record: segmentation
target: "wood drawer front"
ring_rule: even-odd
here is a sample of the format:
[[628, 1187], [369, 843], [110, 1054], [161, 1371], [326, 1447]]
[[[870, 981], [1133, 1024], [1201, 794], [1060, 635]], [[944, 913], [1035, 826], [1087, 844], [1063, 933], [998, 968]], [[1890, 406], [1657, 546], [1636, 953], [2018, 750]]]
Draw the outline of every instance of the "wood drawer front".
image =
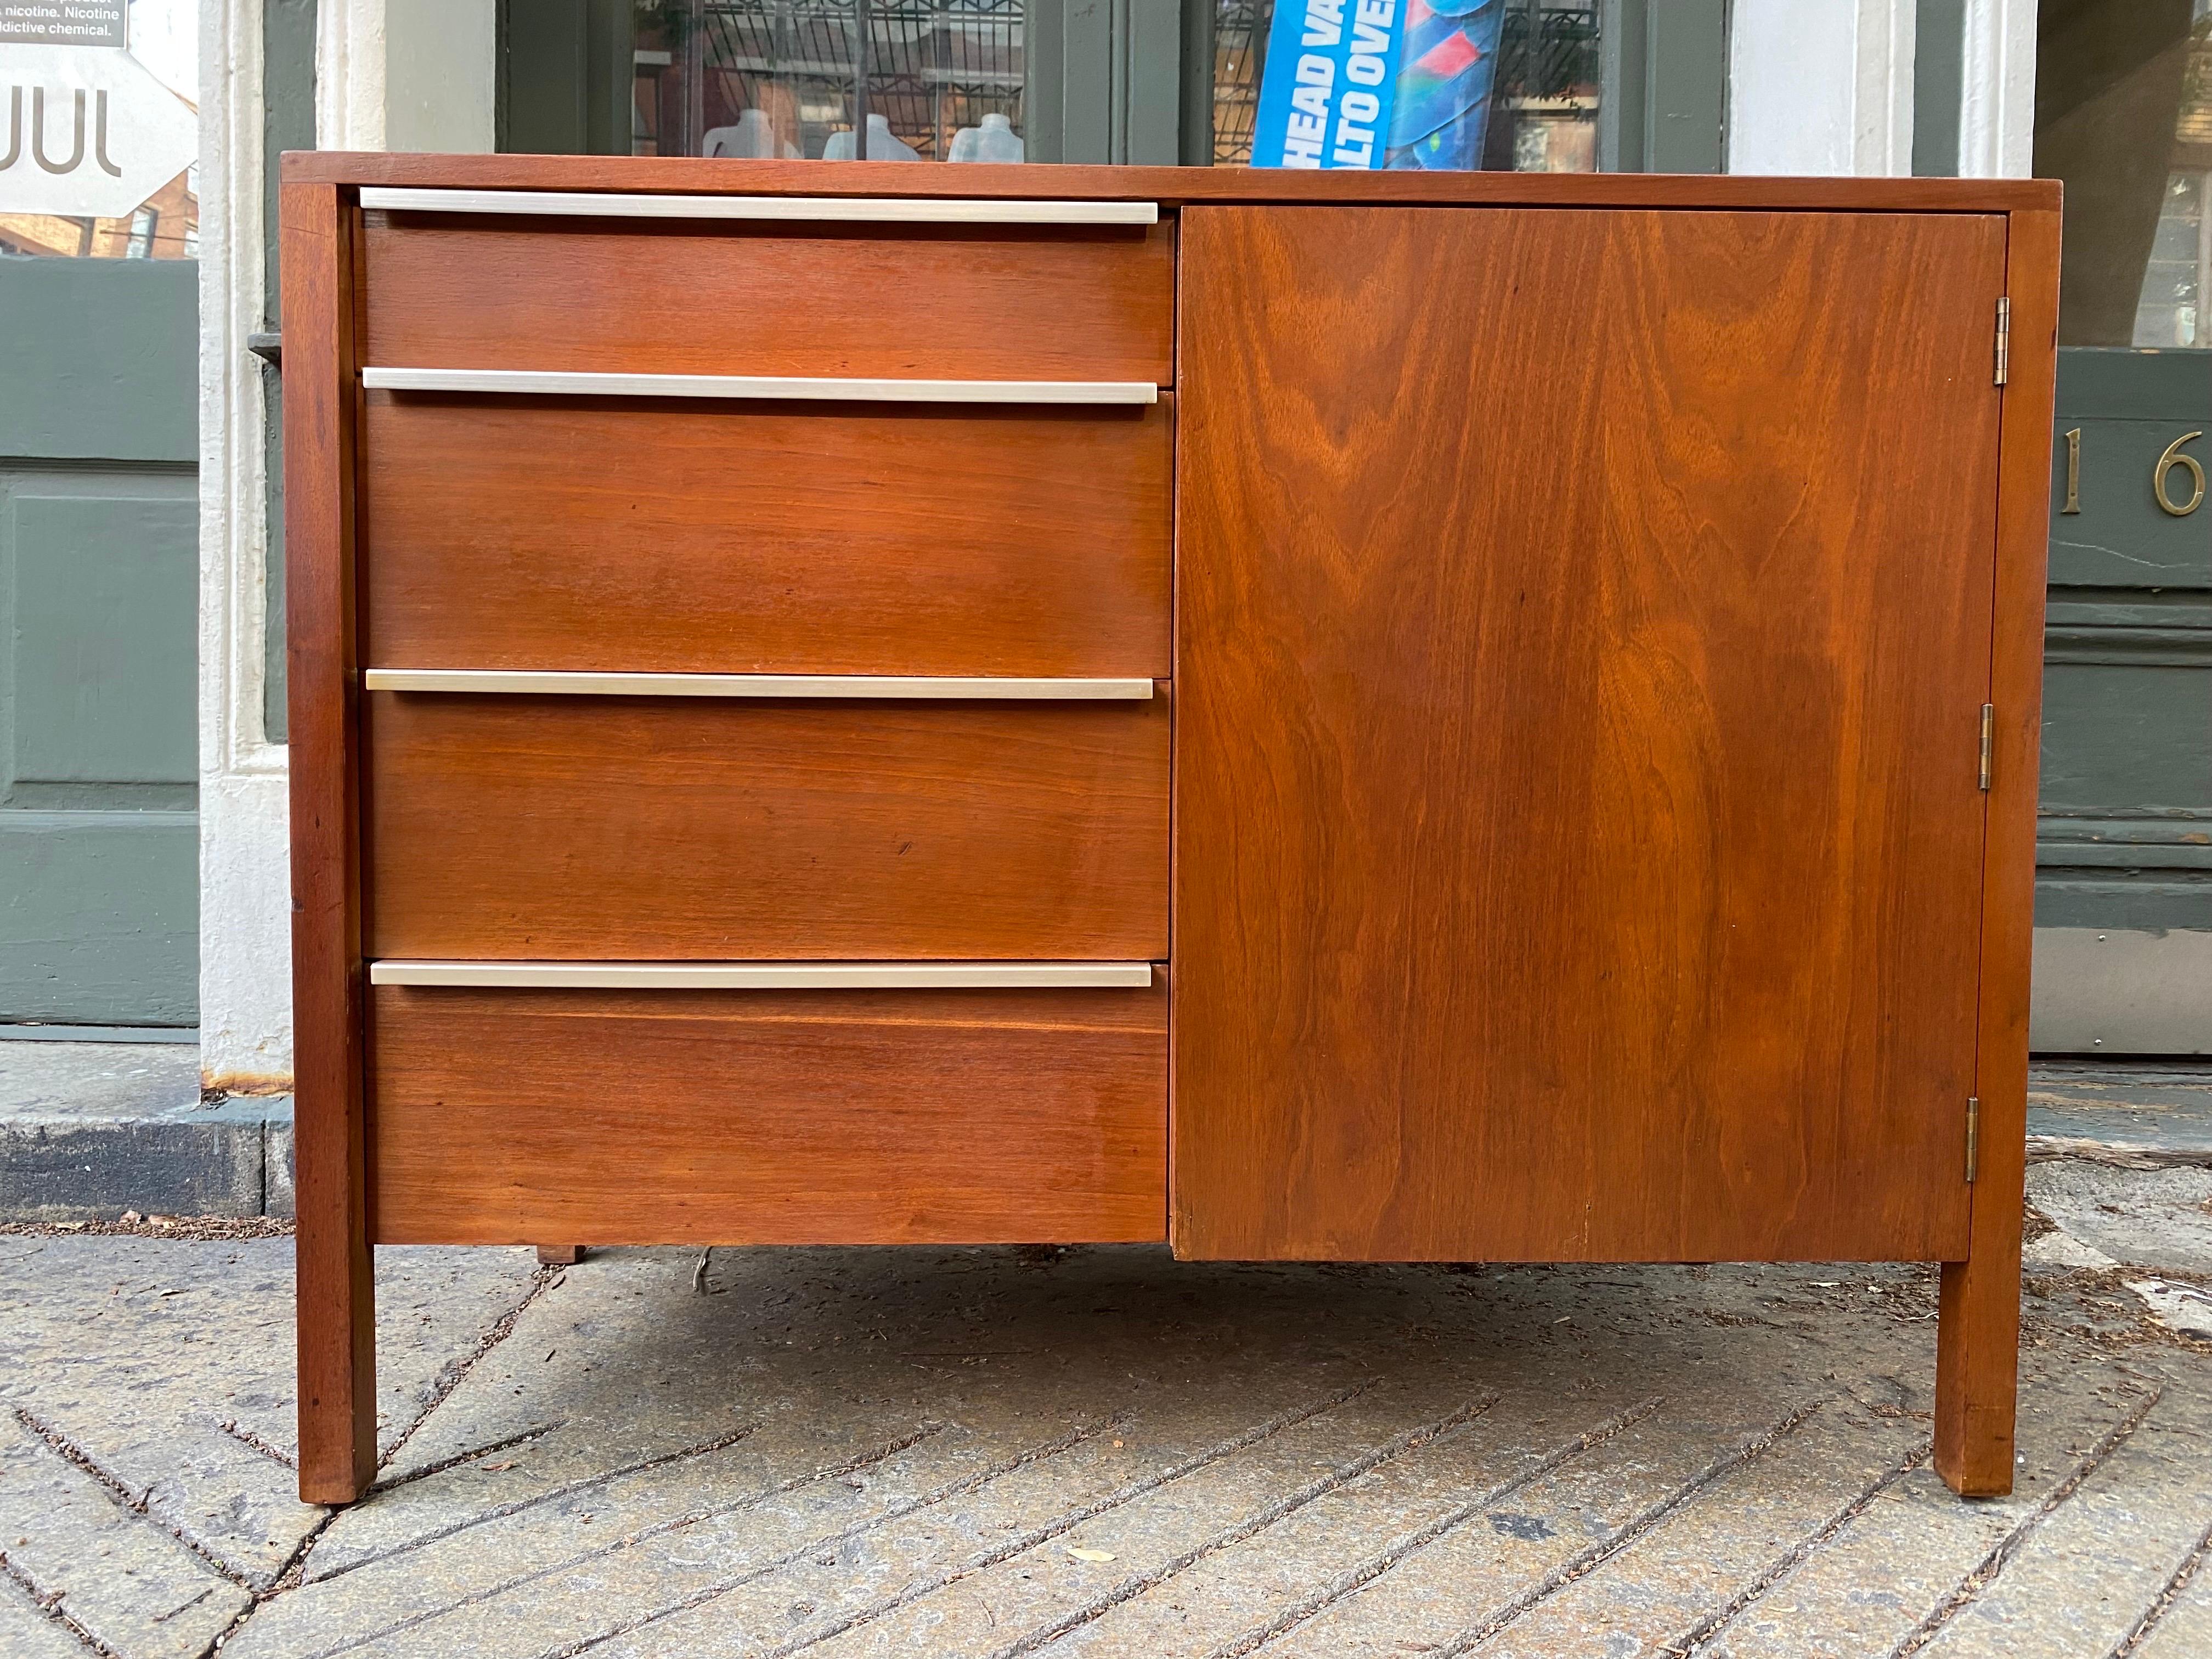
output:
[[365, 327], [359, 362], [380, 366], [657, 373], [911, 378], [1171, 381], [1174, 227], [899, 226], [471, 217], [371, 210], [364, 216]]
[[1164, 1235], [1167, 1067], [1164, 984], [1141, 990], [727, 993], [425, 989], [384, 986], [371, 993], [369, 1111], [372, 1237], [385, 1243], [843, 1243], [1159, 1241]]
[[379, 957], [605, 959], [1163, 959], [1167, 947], [1169, 702], [913, 702], [365, 693], [367, 949]]
[[1170, 671], [1170, 406], [1102, 410], [813, 404], [717, 405], [680, 401], [488, 398], [376, 392], [364, 404], [364, 660], [374, 665], [725, 672], [1164, 677]]

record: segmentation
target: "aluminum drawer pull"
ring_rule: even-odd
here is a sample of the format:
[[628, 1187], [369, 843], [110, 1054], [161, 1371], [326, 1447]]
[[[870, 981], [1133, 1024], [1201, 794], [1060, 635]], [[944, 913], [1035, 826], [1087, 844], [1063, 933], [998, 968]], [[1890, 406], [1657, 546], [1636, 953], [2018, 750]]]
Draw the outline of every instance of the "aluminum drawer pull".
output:
[[364, 388], [398, 391], [579, 396], [673, 397], [705, 398], [1041, 404], [1149, 404], [1158, 402], [1158, 387], [1152, 382], [868, 379], [413, 368], [365, 368], [360, 372]]
[[373, 691], [592, 696], [1042, 701], [1142, 701], [1155, 695], [1151, 678], [921, 677], [388, 669], [370, 668], [363, 672], [363, 689]]
[[359, 196], [363, 209], [471, 214], [724, 220], [970, 224], [1152, 225], [1160, 218], [1157, 203], [1139, 202], [672, 195], [381, 187], [364, 187]]
[[1146, 988], [1153, 982], [1153, 965], [1147, 962], [775, 962], [708, 963], [379, 960], [368, 964], [373, 985], [465, 988], [650, 989], [892, 989]]

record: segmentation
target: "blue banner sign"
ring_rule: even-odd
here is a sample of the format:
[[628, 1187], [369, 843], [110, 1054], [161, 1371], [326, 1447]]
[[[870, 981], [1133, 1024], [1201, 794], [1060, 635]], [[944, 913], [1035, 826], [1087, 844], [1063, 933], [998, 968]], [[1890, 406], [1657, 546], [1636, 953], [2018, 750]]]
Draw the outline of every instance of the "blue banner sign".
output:
[[1310, 168], [1374, 168], [1382, 167], [1391, 125], [1400, 31], [1400, 0], [1278, 0], [1271, 26], [1262, 88], [1255, 125], [1254, 166]]
[[1503, 0], [1275, 0], [1255, 124], [1252, 165], [1295, 167], [1478, 169], [1482, 167], [1505, 7]]

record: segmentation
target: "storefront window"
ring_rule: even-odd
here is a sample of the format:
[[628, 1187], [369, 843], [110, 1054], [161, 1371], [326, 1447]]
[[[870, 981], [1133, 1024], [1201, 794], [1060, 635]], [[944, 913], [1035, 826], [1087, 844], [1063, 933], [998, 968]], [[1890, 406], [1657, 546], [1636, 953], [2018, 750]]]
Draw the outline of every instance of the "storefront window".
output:
[[70, 5], [0, 7], [0, 256], [185, 259], [198, 256], [196, 4], [191, 0], [73, 0]]
[[[1390, 165], [1417, 166], [1420, 141], [1447, 131], [1457, 141], [1446, 160], [1451, 166], [1491, 171], [1588, 172], [1598, 170], [1601, 7], [1592, 0], [1448, 0], [1436, 6], [1413, 0], [1404, 21], [1398, 88], [1401, 144]], [[1248, 165], [1275, 0], [1217, 0], [1212, 159], [1216, 165]]]
[[[640, 154], [854, 160], [856, 129], [866, 126], [868, 159], [1012, 161], [1030, 158], [1025, 106], [1033, 89], [1027, 48], [1040, 0], [645, 0], [634, 15], [632, 151]], [[1601, 49], [1607, 19], [1642, 37], [1652, 6], [1614, 0], [1410, 0], [1401, 23], [1398, 122], [1406, 139], [1389, 165], [1559, 172], [1592, 172], [1601, 166]], [[1188, 143], [1168, 132], [1168, 156], [1249, 166], [1275, 0], [1189, 0], [1211, 8], [1211, 65], [1191, 49], [1206, 33], [1133, 27], [1105, 42], [1099, 63], [1086, 64], [1071, 27], [1039, 37], [1066, 79], [1054, 106], [1074, 96], [1079, 82], [1164, 83], [1171, 90], [1148, 107], [1176, 109], [1175, 85], [1195, 86], [1179, 107], [1203, 112], [1211, 68], [1211, 131]], [[1121, 124], [1136, 125], [1139, 94]]]
[[2034, 172], [2066, 182], [2059, 343], [2069, 347], [2212, 348], [2212, 320], [2204, 308], [2212, 278], [2212, 0], [2045, 0], [2039, 12]]
[[635, 154], [855, 160], [854, 130], [869, 128], [868, 159], [1021, 161], [1024, 73], [1023, 0], [950, 0], [950, 3], [915, 3], [914, 0], [740, 0], [737, 4], [669, 0], [639, 10], [635, 39]]

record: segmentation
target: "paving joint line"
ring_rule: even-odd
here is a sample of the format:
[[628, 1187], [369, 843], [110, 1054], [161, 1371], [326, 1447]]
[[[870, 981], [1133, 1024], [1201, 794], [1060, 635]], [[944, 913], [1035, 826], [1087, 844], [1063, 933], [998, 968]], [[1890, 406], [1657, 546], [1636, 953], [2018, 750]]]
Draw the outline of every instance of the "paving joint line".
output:
[[[1665, 1402], [1656, 1395], [1635, 1403], [1579, 1435], [1564, 1442], [1525, 1468], [1389, 1543], [1330, 1580], [1328, 1583], [1262, 1625], [1247, 1632], [1207, 1655], [1206, 1659], [1237, 1659], [1304, 1624], [1376, 1579], [1492, 1504], [1517, 1492], [1652, 1414]], [[1042, 1640], [1000, 1650], [990, 1659], [1012, 1659], [1043, 1644]], [[1042, 1638], [1048, 1641], [1063, 1632], [1056, 1627]], [[1189, 1564], [1183, 1561], [1170, 1570], [1176, 1572]], [[1163, 1571], [1153, 1582], [1171, 1575]]]
[[314, 1580], [323, 1583], [445, 1540], [476, 1527], [489, 1524], [642, 1472], [711, 1453], [738, 1443], [757, 1431], [757, 1425], [747, 1424], [714, 1437], [549, 1489], [531, 1497], [500, 1504], [334, 1569]]
[[[509, 1334], [519, 1317], [551, 1283], [557, 1283], [561, 1269], [542, 1267], [534, 1271], [532, 1289], [483, 1334], [474, 1352], [456, 1364], [442, 1369], [428, 1404], [377, 1462], [380, 1468], [390, 1461], [491, 1348]], [[268, 1601], [297, 1589], [304, 1578], [306, 1562], [312, 1549], [341, 1512], [337, 1507], [325, 1506], [319, 1518], [305, 1531], [276, 1572], [262, 1582], [245, 1582], [250, 1600], [210, 1646], [212, 1653], [227, 1645]], [[220, 1425], [243, 1441], [246, 1437], [232, 1422]]]
[[388, 1466], [441, 1405], [457, 1389], [478, 1363], [508, 1337], [523, 1314], [565, 1275], [567, 1268], [557, 1266], [540, 1266], [532, 1272], [531, 1286], [525, 1295], [483, 1334], [473, 1350], [456, 1361], [448, 1362], [434, 1378], [428, 1400], [413, 1420], [401, 1431], [388, 1450], [378, 1456], [376, 1467], [380, 1471]]
[[216, 1426], [221, 1431], [283, 1468], [296, 1471], [296, 1462], [293, 1456], [258, 1434], [242, 1426], [234, 1418], [218, 1421]]
[[1658, 1645], [1657, 1653], [1688, 1659], [1832, 1540], [1897, 1482], [1925, 1463], [1932, 1453], [1932, 1441], [1922, 1441], [1885, 1470], [1803, 1540], [1774, 1559], [1762, 1571], [1721, 1607], [1697, 1620], [1679, 1638]]
[[1129, 1419], [1127, 1413], [1115, 1413], [1092, 1425], [1085, 1425], [1008, 1459], [942, 1486], [908, 1503], [808, 1541], [758, 1566], [709, 1584], [672, 1603], [605, 1631], [540, 1651], [533, 1659], [566, 1659], [708, 1602], [827, 1547], [834, 1549], [864, 1533], [899, 1520], [974, 1490], [1123, 1425]]
[[1612, 1537], [1589, 1547], [1547, 1574], [1538, 1583], [1511, 1600], [1480, 1626], [1470, 1627], [1447, 1639], [1435, 1650], [1436, 1659], [1455, 1659], [1487, 1643], [1530, 1612], [1649, 1534], [1720, 1479], [1751, 1463], [1833, 1400], [1826, 1394], [1799, 1404], [1734, 1448], [1711, 1461], [1676, 1490], [1649, 1505], [1625, 1524]]
[[326, 1506], [319, 1518], [305, 1531], [265, 1589], [249, 1589], [249, 1601], [209, 1646], [208, 1653], [216, 1653], [230, 1642], [266, 1601], [298, 1587], [307, 1554], [324, 1532], [335, 1522], [340, 1510]]
[[2107, 1656], [2107, 1659], [2127, 1659], [2155, 1629], [2197, 1575], [2212, 1548], [2212, 1525], [2209, 1525], [2130, 1630]]
[[2008, 1532], [1892, 1650], [1889, 1659], [1908, 1659], [1929, 1644], [1958, 1614], [2001, 1576], [2019, 1547], [2087, 1480], [2136, 1430], [2163, 1396], [2163, 1387], [2153, 1386], [2146, 1392], [2135, 1409], [2106, 1432], [2061, 1482]]
[[[372, 1483], [364, 1497], [379, 1495], [450, 1470], [483, 1456], [516, 1447], [565, 1426], [566, 1419], [559, 1419], [452, 1455], [416, 1469]], [[750, 1427], [741, 1432], [751, 1432]]]
[[[1147, 1493], [1170, 1484], [1366, 1394], [1380, 1385], [1379, 1378], [1342, 1389], [1317, 1402], [1272, 1418], [1151, 1476], [1133, 1482], [991, 1550], [971, 1557], [957, 1567], [945, 1569], [819, 1631], [763, 1650], [758, 1659], [786, 1659], [935, 1594], [958, 1579], [996, 1565]], [[1462, 1407], [1442, 1419], [1402, 1432], [1373, 1453], [1341, 1468], [1285, 1500], [1285, 1513], [1367, 1471], [1394, 1454], [1468, 1419], [1496, 1402], [1494, 1395]]]
[[[424, 1612], [306, 1657], [324, 1659], [411, 1629], [541, 1579], [687, 1526], [718, 1517], [822, 1481], [849, 1474], [883, 1462], [943, 1431], [942, 1425], [928, 1426], [831, 1465], [823, 1466], [749, 1493], [740, 1498], [672, 1517], [554, 1563], [471, 1592], [455, 1601]], [[510, 1508], [505, 1513], [516, 1513], [555, 1497], [568, 1495], [596, 1482], [585, 1482]], [[820, 1540], [768, 1565], [773, 1567], [822, 1546]], [[443, 1537], [495, 1517], [486, 1516], [449, 1530]], [[395, 1550], [374, 1559], [385, 1561], [403, 1552]], [[404, 1547], [416, 1548], [427, 1539]]]
[[181, 1526], [154, 1516], [149, 1508], [150, 1492], [135, 1494], [128, 1485], [59, 1429], [49, 1425], [18, 1401], [12, 1407], [16, 1419], [63, 1460], [88, 1476], [120, 1511], [170, 1536], [219, 1576], [252, 1594], [274, 1581], [274, 1576], [236, 1568], [206, 1545], [185, 1534]]
[[92, 1631], [62, 1607], [66, 1591], [41, 1592], [27, 1570], [0, 1549], [0, 1580], [13, 1585], [26, 1597], [42, 1617], [64, 1629], [88, 1650], [106, 1659], [125, 1659], [124, 1656], [96, 1636]]

